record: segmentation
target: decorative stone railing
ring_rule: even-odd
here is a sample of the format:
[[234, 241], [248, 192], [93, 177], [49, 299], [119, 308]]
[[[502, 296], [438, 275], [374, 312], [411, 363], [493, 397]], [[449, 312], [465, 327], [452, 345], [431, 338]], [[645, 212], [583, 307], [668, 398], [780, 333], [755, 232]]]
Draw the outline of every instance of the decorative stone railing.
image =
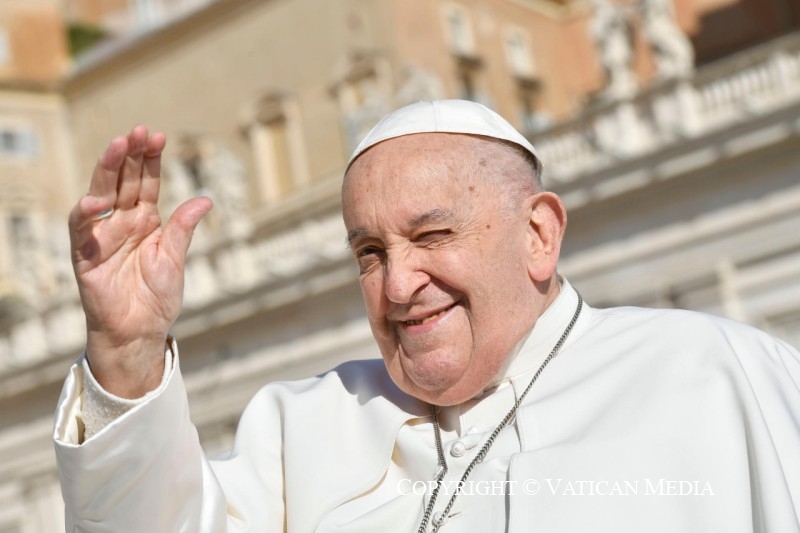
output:
[[[699, 70], [692, 79], [674, 81], [645, 91], [632, 100], [606, 104], [539, 134], [533, 140], [545, 163], [546, 177], [555, 188], [578, 182], [585, 176], [627, 160], [663, 149], [680, 141], [698, 137], [736, 124], [800, 100], [800, 33], [775, 41]], [[292, 281], [309, 277], [331, 265], [345, 265], [348, 255], [343, 239], [345, 232], [338, 209], [328, 209], [325, 213], [285, 226], [266, 224], [236, 232], [236, 236], [196, 239], [187, 262], [184, 308], [187, 315], [199, 315], [210, 306], [246, 298], [254, 291], [278, 290]], [[65, 291], [46, 302], [40, 302], [36, 310], [0, 332], [0, 370], [28, 366], [49, 358], [78, 354], [82, 346], [85, 326], [76, 290]], [[323, 196], [333, 194], [325, 188]]]
[[300, 277], [315, 268], [346, 259], [347, 253], [344, 241], [345, 230], [340, 212], [336, 211], [324, 217], [307, 219], [295, 227], [260, 239], [250, 237], [232, 240], [193, 251], [187, 261], [184, 306], [187, 310], [199, 309], [215, 300], [234, 297], [260, 287], [277, 284], [286, 279]]
[[53, 302], [37, 314], [31, 313], [14, 323], [6, 334], [0, 336], [0, 372], [3, 368], [24, 366], [51, 356], [73, 353], [77, 356], [84, 339], [85, 322], [82, 310], [76, 294], [57, 302]]
[[676, 142], [701, 136], [736, 124], [794, 102], [800, 100], [800, 34], [794, 34], [700, 69], [692, 79], [671, 81], [644, 91], [632, 99], [600, 105], [573, 120], [559, 124], [531, 138], [545, 164], [545, 175], [551, 186], [572, 182], [622, 161], [663, 149]]
[[[184, 305], [184, 312], [191, 315], [202, 311], [208, 305], [245, 298], [256, 289], [269, 290], [279, 288], [286, 282], [314, 274], [312, 270], [334, 264], [345, 264], [349, 259], [344, 240], [345, 231], [340, 211], [332, 210], [324, 216], [306, 219], [295, 226], [260, 237], [251, 229], [234, 237], [207, 238], [193, 245], [187, 260]], [[84, 341], [85, 324], [76, 289], [23, 318], [18, 318], [7, 334], [0, 334], [0, 369], [27, 366], [54, 356], [79, 355]]]

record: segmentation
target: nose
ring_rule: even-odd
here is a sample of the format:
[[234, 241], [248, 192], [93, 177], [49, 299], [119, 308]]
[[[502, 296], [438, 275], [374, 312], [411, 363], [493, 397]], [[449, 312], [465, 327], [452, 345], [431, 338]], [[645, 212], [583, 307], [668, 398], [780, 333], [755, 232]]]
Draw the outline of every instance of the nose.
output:
[[406, 304], [411, 302], [415, 294], [425, 287], [430, 280], [429, 276], [421, 267], [415, 253], [411, 251], [388, 253], [383, 270], [385, 293], [389, 301], [399, 304]]

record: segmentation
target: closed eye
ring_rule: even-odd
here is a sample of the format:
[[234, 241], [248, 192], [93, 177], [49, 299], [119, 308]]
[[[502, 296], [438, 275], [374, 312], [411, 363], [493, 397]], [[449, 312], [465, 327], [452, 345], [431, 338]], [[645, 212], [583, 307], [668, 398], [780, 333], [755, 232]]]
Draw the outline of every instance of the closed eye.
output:
[[436, 230], [428, 231], [418, 234], [414, 240], [420, 242], [435, 242], [446, 238], [452, 235], [452, 230], [448, 229], [440, 229]]

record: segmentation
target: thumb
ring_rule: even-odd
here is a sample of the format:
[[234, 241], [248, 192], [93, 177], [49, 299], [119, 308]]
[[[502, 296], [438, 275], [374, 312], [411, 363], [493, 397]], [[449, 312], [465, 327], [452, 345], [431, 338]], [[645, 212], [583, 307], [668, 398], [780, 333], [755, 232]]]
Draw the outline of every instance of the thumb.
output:
[[187, 253], [195, 228], [202, 218], [209, 212], [213, 205], [211, 199], [206, 197], [197, 197], [189, 200], [180, 205], [170, 217], [163, 231], [160, 246], [169, 256], [183, 261]]

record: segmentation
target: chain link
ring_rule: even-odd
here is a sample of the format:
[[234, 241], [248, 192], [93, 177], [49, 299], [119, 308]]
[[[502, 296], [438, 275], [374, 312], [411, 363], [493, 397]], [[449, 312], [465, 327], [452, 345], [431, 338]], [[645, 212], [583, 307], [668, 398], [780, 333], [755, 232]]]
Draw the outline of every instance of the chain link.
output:
[[[475, 467], [483, 461], [500, 433], [516, 415], [518, 409], [536, 381], [544, 369], [560, 350], [572, 330], [580, 315], [583, 305], [583, 299], [578, 293], [578, 302], [575, 312], [570, 322], [549, 354], [540, 366], [523, 392], [516, 401], [514, 405], [501, 421], [467, 467], [454, 492], [440, 516], [440, 520], [433, 520], [431, 533], [436, 533], [449, 515], [456, 499], [469, 476]], [[422, 520], [418, 529], [418, 533], [426, 533], [441, 486], [448, 469], [441, 441], [441, 433], [438, 418], [439, 406], [432, 406], [433, 425], [439, 463], [438, 468], [439, 474], [436, 480], [437, 484], [426, 507]]]

